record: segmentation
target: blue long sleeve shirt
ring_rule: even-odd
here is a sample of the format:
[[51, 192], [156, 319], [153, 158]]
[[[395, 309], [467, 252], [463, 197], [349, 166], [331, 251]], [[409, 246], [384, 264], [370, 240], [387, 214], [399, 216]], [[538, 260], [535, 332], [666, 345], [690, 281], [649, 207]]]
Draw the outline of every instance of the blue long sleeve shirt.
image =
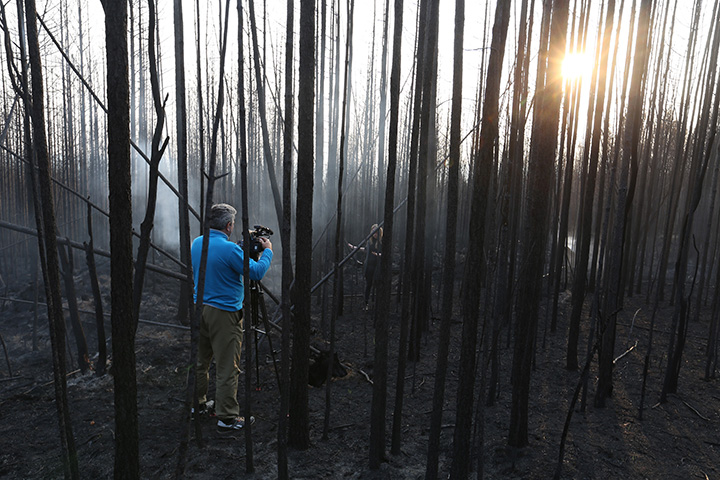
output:
[[[243, 276], [244, 253], [241, 247], [228, 239], [227, 235], [222, 231], [210, 229], [207, 263], [204, 288], [203, 303], [227, 311], [236, 311], [241, 309], [244, 297]], [[262, 253], [257, 262], [251, 258], [249, 262], [250, 271], [249, 276], [251, 280], [261, 280], [269, 268], [273, 255], [272, 250], [266, 249]], [[195, 287], [194, 298], [197, 303], [197, 287], [199, 280], [199, 270], [202, 250], [203, 236], [199, 236], [192, 242], [191, 255]]]

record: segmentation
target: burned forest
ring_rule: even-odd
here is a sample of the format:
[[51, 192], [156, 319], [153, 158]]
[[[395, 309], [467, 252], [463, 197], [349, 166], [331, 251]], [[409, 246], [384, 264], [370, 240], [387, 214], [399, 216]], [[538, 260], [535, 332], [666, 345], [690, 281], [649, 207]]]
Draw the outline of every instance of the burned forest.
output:
[[[371, 0], [11, 0], [0, 3], [0, 436], [0, 479], [270, 478], [287, 479], [491, 479], [720, 478], [720, 389], [718, 375], [720, 325], [720, 3], [697, 0]], [[215, 299], [221, 250], [211, 238], [221, 238], [242, 262], [231, 280], [237, 289], [221, 308]], [[222, 355], [208, 338], [209, 308], [231, 318], [233, 356]]]

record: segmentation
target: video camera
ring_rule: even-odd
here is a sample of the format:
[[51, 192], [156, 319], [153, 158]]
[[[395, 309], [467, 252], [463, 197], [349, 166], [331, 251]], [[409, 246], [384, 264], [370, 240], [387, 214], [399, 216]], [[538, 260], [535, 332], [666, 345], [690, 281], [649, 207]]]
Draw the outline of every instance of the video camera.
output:
[[[250, 230], [249, 232], [250, 246], [249, 244], [251, 258], [257, 261], [264, 248], [259, 241], [259, 238], [264, 237], [269, 237], [273, 235], [273, 231], [267, 227], [260, 225], [255, 225], [254, 230]], [[243, 246], [242, 240], [237, 243], [241, 246]]]

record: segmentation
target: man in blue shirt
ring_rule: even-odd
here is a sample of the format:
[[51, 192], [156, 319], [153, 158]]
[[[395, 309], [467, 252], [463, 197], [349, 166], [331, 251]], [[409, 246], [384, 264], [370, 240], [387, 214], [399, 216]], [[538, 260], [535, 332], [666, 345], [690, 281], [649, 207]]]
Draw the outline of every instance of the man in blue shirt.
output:
[[[234, 230], [234, 221], [237, 211], [230, 205], [221, 203], [212, 206], [208, 221], [210, 229], [203, 297], [203, 309], [198, 342], [198, 359], [196, 367], [196, 387], [201, 410], [212, 403], [207, 401], [208, 381], [208, 372], [213, 355], [216, 363], [216, 400], [214, 406], [217, 418], [217, 426], [219, 433], [241, 430], [245, 422], [240, 413], [237, 395], [241, 348], [243, 336], [242, 307], [244, 297], [243, 276], [244, 253], [241, 247], [228, 239]], [[258, 240], [263, 251], [258, 260], [249, 259], [249, 276], [251, 280], [260, 281], [269, 268], [273, 256], [272, 245], [269, 239], [260, 236]], [[203, 241], [203, 235], [193, 241], [191, 253], [195, 286], [195, 301], [197, 302], [197, 289]]]

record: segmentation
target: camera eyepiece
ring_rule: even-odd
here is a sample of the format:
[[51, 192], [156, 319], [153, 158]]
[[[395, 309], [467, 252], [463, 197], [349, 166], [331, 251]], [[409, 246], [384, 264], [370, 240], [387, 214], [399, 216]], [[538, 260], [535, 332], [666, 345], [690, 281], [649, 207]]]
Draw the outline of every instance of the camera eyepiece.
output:
[[249, 232], [251, 236], [258, 237], [268, 237], [273, 235], [273, 231], [269, 228], [262, 225], [255, 225], [253, 230]]

